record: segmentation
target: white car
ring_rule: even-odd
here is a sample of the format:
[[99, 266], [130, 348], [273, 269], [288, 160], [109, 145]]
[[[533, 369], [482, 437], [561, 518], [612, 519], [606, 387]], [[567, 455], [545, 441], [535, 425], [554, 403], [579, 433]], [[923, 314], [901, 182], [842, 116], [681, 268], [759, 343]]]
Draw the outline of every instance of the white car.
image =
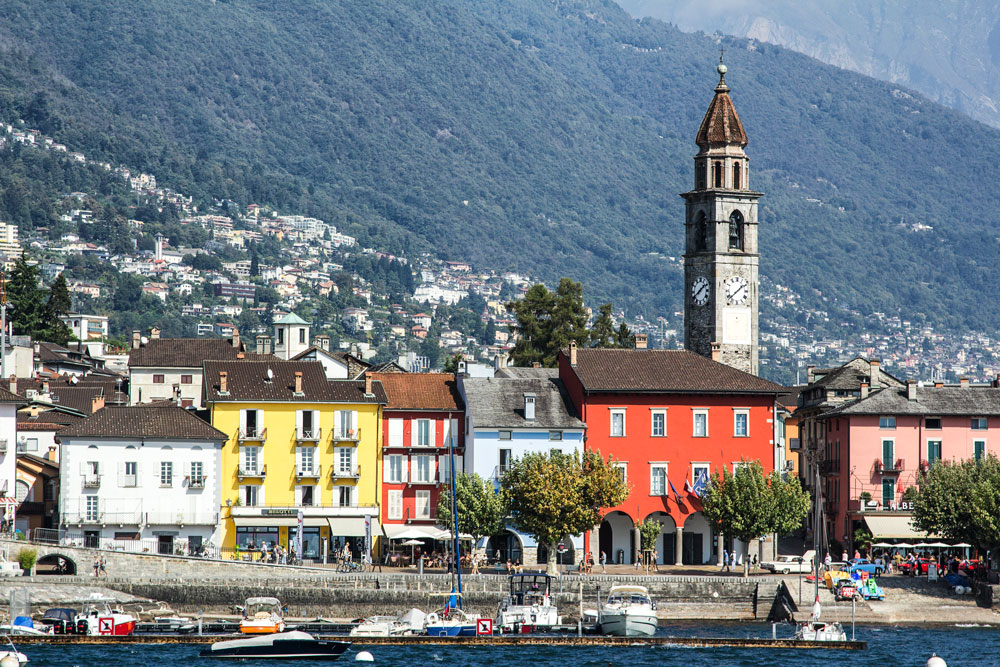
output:
[[783, 555], [779, 555], [776, 561], [761, 562], [761, 568], [772, 572], [781, 574], [798, 573], [811, 573], [814, 568], [813, 560], [815, 556], [815, 550], [809, 550], [803, 556]]

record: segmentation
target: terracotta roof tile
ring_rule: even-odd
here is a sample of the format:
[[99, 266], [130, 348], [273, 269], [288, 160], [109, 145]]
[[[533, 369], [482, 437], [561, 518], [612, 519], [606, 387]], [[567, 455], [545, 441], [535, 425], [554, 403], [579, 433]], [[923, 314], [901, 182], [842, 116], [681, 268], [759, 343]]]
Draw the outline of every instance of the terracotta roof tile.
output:
[[577, 364], [573, 369], [587, 392], [641, 392], [779, 394], [784, 393], [785, 387], [685, 350], [617, 349], [579, 349], [577, 353]]
[[[254, 361], [235, 360], [231, 361], [204, 361], [204, 389], [206, 402], [247, 401], [284, 401], [350, 403], [386, 403], [385, 393], [380, 383], [374, 382], [372, 398], [365, 395], [365, 380], [327, 380], [322, 363], [301, 361]], [[294, 396], [295, 372], [302, 372], [302, 396]], [[228, 395], [220, 394], [220, 372], [227, 372]], [[269, 368], [273, 377], [267, 377]]]
[[201, 419], [190, 411], [177, 407], [161, 407], [139, 406], [125, 407], [115, 406], [101, 409], [86, 419], [61, 431], [60, 438], [83, 437], [108, 438], [123, 437], [200, 439], [226, 441], [228, 436]]
[[748, 138], [729, 95], [729, 90], [723, 79], [715, 90], [715, 94], [704, 117], [696, 137], [696, 142], [703, 150], [707, 148], [709, 144], [728, 143], [734, 143], [745, 147], [748, 142]]
[[464, 404], [458, 390], [454, 374], [434, 373], [370, 373], [372, 378], [382, 383], [388, 402], [385, 409], [412, 410], [464, 411]]
[[[201, 366], [205, 360], [237, 360], [237, 356], [244, 348], [241, 342], [241, 350], [234, 348], [230, 340], [218, 338], [187, 338], [167, 339], [150, 339], [146, 344], [129, 351], [129, 368], [142, 367], [194, 368]], [[264, 357], [278, 359], [270, 355], [260, 355], [244, 352], [246, 360], [260, 359]]]

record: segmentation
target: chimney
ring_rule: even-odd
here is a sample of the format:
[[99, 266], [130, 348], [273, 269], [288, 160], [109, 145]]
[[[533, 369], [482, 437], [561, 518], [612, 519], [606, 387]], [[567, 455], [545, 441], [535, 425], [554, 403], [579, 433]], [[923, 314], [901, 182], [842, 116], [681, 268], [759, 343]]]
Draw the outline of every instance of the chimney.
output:
[[224, 394], [228, 393], [228, 372], [224, 371], [219, 371], [219, 393]]
[[997, 374], [997, 375], [993, 381], [991, 385], [995, 388], [1000, 388], [1000, 374]]
[[910, 379], [906, 381], [907, 397], [908, 401], [917, 401], [917, 385], [915, 380]]
[[241, 360], [245, 359], [245, 354], [241, 351], [239, 351], [236, 356], [237, 360]]
[[536, 368], [536, 369], [541, 367], [541, 365], [539, 361], [536, 361], [532, 362], [532, 368]]
[[240, 334], [238, 328], [234, 327], [232, 337], [232, 345], [238, 352], [241, 346], [240, 343]]
[[16, 375], [11, 375], [9, 379], [9, 391], [14, 394], [17, 394], [17, 379]]
[[577, 366], [577, 344], [575, 340], [571, 340], [569, 346], [569, 357], [570, 365], [573, 367]]
[[524, 405], [524, 418], [532, 422], [535, 418], [535, 405], [536, 395], [533, 393], [523, 393]]
[[942, 388], [944, 385], [944, 383], [940, 381], [936, 381], [935, 383], [934, 381], [934, 387], [937, 388]]
[[970, 386], [969, 378], [967, 377], [964, 377], [960, 378], [960, 387], [964, 389], [968, 389]]
[[37, 404], [32, 404], [29, 409], [30, 416], [36, 419], [40, 411], [40, 406]]
[[265, 334], [257, 335], [257, 353], [260, 354], [268, 355], [272, 353], [271, 337]]
[[43, 395], [44, 394], [49, 394], [50, 392], [50, 384], [48, 380], [43, 380], [42, 383], [41, 387]]
[[711, 342], [711, 360], [717, 362], [721, 362], [721, 344], [717, 342]]
[[374, 396], [373, 387], [373, 380], [371, 374], [367, 373], [365, 375], [365, 393], [366, 397], [370, 397]]
[[302, 371], [295, 371], [294, 376], [294, 390], [295, 394], [300, 395], [303, 393], [302, 386]]
[[880, 375], [879, 371], [880, 367], [880, 359], [870, 359], [870, 385], [872, 389], [878, 389], [880, 386]]
[[861, 399], [866, 399], [869, 395], [869, 384], [862, 381], [860, 389], [860, 395]]
[[139, 330], [133, 330], [132, 335], [132, 349], [136, 349], [140, 347], [141, 343], [141, 334]]
[[48, 447], [47, 457], [46, 458], [51, 461], [56, 461], [57, 451], [57, 447], [53, 445]]
[[807, 384], [812, 384], [815, 380], [815, 365], [807, 365]]
[[102, 396], [95, 396], [92, 400], [91, 411], [91, 415], [104, 407], [105, 407], [105, 398]]
[[160, 337], [161, 330], [157, 327], [152, 327], [150, 330], [150, 339], [159, 339]]
[[635, 336], [635, 349], [647, 349], [648, 345], [648, 335], [644, 333], [636, 333]]
[[330, 336], [324, 334], [324, 335], [320, 336], [320, 348], [326, 351], [330, 351]]

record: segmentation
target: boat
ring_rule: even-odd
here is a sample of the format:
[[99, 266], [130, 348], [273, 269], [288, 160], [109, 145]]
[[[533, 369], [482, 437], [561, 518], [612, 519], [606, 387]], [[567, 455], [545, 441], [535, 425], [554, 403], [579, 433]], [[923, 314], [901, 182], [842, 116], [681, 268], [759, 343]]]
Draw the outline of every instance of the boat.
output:
[[40, 620], [40, 624], [44, 627], [48, 629], [51, 634], [71, 634], [75, 633], [75, 626], [77, 614], [77, 610], [69, 608], [51, 608], [46, 610]]
[[503, 632], [529, 632], [537, 630], [548, 630], [562, 623], [557, 606], [553, 604], [550, 596], [551, 584], [551, 576], [544, 574], [511, 574], [509, 578], [509, 594], [499, 603], [496, 626]]
[[285, 629], [285, 624], [281, 614], [282, 607], [280, 601], [273, 597], [253, 597], [246, 600], [244, 607], [243, 617], [240, 623], [240, 631], [244, 634], [265, 634], [282, 633]]
[[21, 665], [29, 662], [28, 657], [23, 653], [17, 650], [9, 636], [3, 635], [9, 646], [9, 650], [5, 648], [0, 648], [0, 664], [5, 667], [9, 664], [14, 664]]
[[477, 622], [480, 616], [466, 613], [462, 608], [456, 606], [445, 609], [440, 615], [433, 612], [427, 615], [424, 630], [428, 636], [442, 637], [471, 636], [477, 635]]
[[349, 635], [355, 637], [382, 637], [409, 636], [423, 632], [427, 615], [420, 610], [415, 608], [401, 616], [377, 615], [363, 619], [360, 624], [351, 629]]
[[125, 636], [130, 635], [134, 632], [137, 619], [133, 616], [121, 610], [112, 610], [110, 604], [114, 599], [95, 596], [84, 607], [82, 612], [77, 615], [75, 621], [75, 634], [109, 636]]
[[845, 630], [839, 622], [826, 623], [826, 622], [809, 620], [801, 622], [797, 625], [793, 639], [807, 641], [847, 641], [847, 636]]
[[650, 636], [655, 633], [658, 622], [654, 603], [645, 587], [634, 585], [620, 585], [611, 587], [607, 600], [600, 608], [598, 623], [600, 633], [606, 635], [631, 637], [638, 636]]
[[350, 646], [350, 642], [333, 640], [319, 639], [308, 633], [300, 631], [290, 631], [216, 642], [199, 653], [201, 657], [240, 659], [290, 659], [335, 660]]

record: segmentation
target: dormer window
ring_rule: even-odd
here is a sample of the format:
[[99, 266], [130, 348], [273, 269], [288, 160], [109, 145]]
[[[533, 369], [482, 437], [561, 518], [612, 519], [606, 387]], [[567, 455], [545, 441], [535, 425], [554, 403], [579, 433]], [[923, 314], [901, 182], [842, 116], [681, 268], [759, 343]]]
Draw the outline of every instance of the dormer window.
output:
[[535, 406], [536, 396], [533, 394], [524, 394], [524, 416], [526, 420], [535, 420]]

